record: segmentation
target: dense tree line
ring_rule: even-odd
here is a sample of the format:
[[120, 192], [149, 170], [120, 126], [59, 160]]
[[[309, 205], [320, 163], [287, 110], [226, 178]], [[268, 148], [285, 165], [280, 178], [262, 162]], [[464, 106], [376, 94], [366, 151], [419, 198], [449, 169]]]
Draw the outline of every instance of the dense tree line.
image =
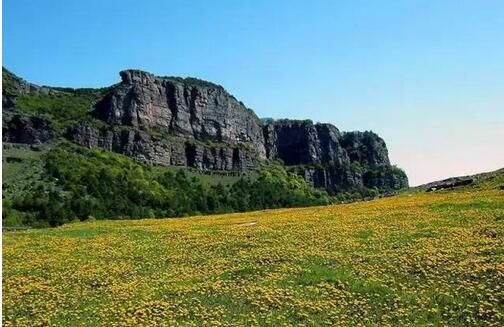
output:
[[[48, 181], [30, 189], [27, 194], [4, 202], [4, 224], [25, 224], [37, 226], [56, 226], [73, 220], [100, 219], [124, 219], [154, 217], [174, 217], [191, 215], [256, 210], [270, 208], [304, 206], [327, 204], [332, 200], [325, 191], [314, 189], [298, 175], [287, 172], [282, 165], [273, 163], [263, 167], [254, 175], [242, 177], [235, 182], [228, 185], [204, 182], [202, 179], [192, 176], [182, 169], [176, 171], [168, 170], [161, 172], [146, 165], [140, 164], [125, 156], [99, 150], [92, 150], [68, 145], [50, 150], [44, 159], [45, 163], [44, 170]], [[56, 185], [50, 188], [43, 185]]]

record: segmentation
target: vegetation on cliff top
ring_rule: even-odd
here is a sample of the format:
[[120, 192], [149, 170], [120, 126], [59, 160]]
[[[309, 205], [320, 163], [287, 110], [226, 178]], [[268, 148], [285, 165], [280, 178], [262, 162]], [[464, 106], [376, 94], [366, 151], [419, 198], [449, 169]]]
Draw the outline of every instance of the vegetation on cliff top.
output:
[[192, 86], [196, 86], [213, 88], [218, 89], [222, 91], [227, 93], [227, 92], [223, 86], [209, 81], [193, 77], [187, 77], [167, 76], [163, 76], [162, 78], [180, 83], [181, 83]]
[[91, 96], [79, 96], [72, 94], [63, 93], [59, 94], [24, 94], [17, 97], [16, 108], [21, 112], [30, 116], [36, 116], [44, 118], [52, 122], [56, 130], [61, 131], [66, 127], [78, 121], [90, 121], [91, 117], [89, 114], [94, 98]]

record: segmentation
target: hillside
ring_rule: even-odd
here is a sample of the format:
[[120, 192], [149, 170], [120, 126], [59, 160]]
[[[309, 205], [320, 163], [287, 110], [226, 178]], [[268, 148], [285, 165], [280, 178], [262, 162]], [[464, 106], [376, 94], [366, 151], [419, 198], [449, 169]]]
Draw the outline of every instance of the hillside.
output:
[[504, 173], [498, 171], [492, 176], [451, 191], [415, 192], [372, 201], [332, 206], [259, 211], [249, 213], [193, 217], [188, 219], [125, 221], [99, 221], [68, 224], [58, 228], [3, 233], [3, 320], [4, 326], [64, 325], [81, 326], [194, 325], [232, 326], [241, 325], [347, 325], [374, 326], [378, 325], [501, 326], [504, 322]]
[[[3, 67], [3, 159], [5, 177], [3, 198], [8, 209], [4, 214], [4, 225], [56, 226], [74, 219], [113, 218], [166, 217], [324, 204], [372, 197], [397, 191], [409, 186], [405, 172], [390, 163], [385, 141], [372, 131], [341, 132], [335, 126], [325, 123], [314, 123], [310, 120], [262, 120], [250, 109], [219, 85], [194, 78], [162, 77], [138, 70], [123, 70], [120, 83], [99, 89], [38, 86], [22, 79]], [[252, 185], [259, 174], [263, 176], [264, 190], [292, 189], [285, 195], [251, 200], [243, 190]], [[204, 189], [209, 176], [217, 190]], [[120, 190], [120, 186], [139, 188], [138, 192]], [[167, 172], [181, 171], [178, 181]], [[194, 194], [189, 194], [183, 185], [193, 185]], [[72, 170], [65, 161], [65, 157], [72, 159]], [[96, 164], [97, 157], [108, 159]], [[166, 176], [161, 183], [159, 175]]]
[[504, 189], [504, 168], [499, 169], [499, 170], [471, 175], [453, 177], [445, 179], [440, 181], [436, 181], [422, 185], [412, 188], [412, 190], [417, 191], [426, 191], [430, 192], [449, 189], [454, 189], [466, 186], [474, 186], [478, 187], [484, 184], [488, 187], [498, 187], [500, 184]]
[[40, 227], [57, 226], [72, 221], [94, 219], [118, 219], [158, 217], [180, 217], [189, 215], [257, 210], [268, 208], [303, 206], [327, 204], [334, 200], [326, 192], [315, 189], [298, 175], [287, 172], [284, 166], [275, 162], [265, 164], [255, 171], [247, 173], [216, 172], [205, 174], [193, 169], [145, 165], [126, 156], [99, 149], [88, 149], [64, 141], [39, 148], [32, 149], [20, 146], [4, 148], [3, 181], [3, 226], [27, 226]]

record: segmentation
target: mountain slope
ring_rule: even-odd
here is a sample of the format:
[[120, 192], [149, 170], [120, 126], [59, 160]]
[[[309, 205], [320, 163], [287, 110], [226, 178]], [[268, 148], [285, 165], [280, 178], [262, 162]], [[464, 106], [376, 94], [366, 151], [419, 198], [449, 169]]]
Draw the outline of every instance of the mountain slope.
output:
[[[338, 189], [372, 187], [396, 189], [407, 186], [407, 179], [404, 173], [391, 169], [385, 142], [375, 134], [370, 132], [361, 133], [355, 132], [341, 134], [337, 128], [329, 124], [314, 124], [310, 121], [281, 120], [264, 123], [249, 109], [219, 86], [206, 81], [168, 77], [160, 77], [138, 70], [121, 71], [121, 83], [100, 90], [38, 87], [23, 81], [4, 69], [6, 89], [4, 93], [4, 106], [8, 112], [16, 112], [4, 120], [4, 141], [18, 143], [45, 143], [58, 134], [78, 144], [90, 147], [98, 147], [127, 155], [150, 164], [185, 166], [205, 170], [243, 171], [258, 168], [260, 161], [280, 159], [288, 166], [297, 165], [318, 165], [329, 169], [301, 170], [307, 180], [315, 186]], [[21, 137], [38, 129], [45, 130], [45, 137]], [[368, 171], [382, 171], [381, 181], [377, 181], [375, 176], [367, 176]], [[360, 169], [351, 169], [352, 164], [358, 165]]]
[[[129, 157], [145, 166], [174, 168], [179, 167], [213, 176], [249, 176], [277, 161], [282, 162], [289, 175], [296, 174], [312, 187], [323, 189], [335, 201], [374, 196], [408, 187], [405, 172], [390, 164], [385, 141], [373, 132], [341, 132], [331, 124], [315, 124], [309, 120], [260, 120], [255, 113], [218, 85], [193, 78], [160, 77], [138, 70], [121, 71], [121, 82], [106, 88], [96, 89], [78, 89], [38, 86], [25, 81], [3, 68], [3, 147], [28, 151], [23, 157], [33, 157], [29, 152], [64, 146], [63, 152], [69, 151], [68, 142], [87, 148], [100, 149]], [[68, 219], [86, 219], [75, 200], [71, 200]], [[57, 176], [52, 176], [60, 181], [54, 183], [63, 194], [58, 199], [67, 198], [80, 184], [67, 191]], [[139, 216], [126, 209], [107, 211], [115, 217]], [[30, 186], [45, 183], [34, 180], [23, 185], [33, 194], [43, 192]], [[167, 211], [152, 204], [140, 210], [154, 210], [156, 217]], [[8, 151], [3, 162], [15, 168], [20, 158], [9, 158]], [[20, 208], [25, 206], [8, 194], [6, 198]], [[273, 205], [291, 206], [298, 202], [293, 200]], [[15, 180], [12, 184], [6, 183], [7, 190], [17, 188]], [[43, 169], [47, 169], [47, 157], [42, 154]], [[196, 211], [210, 213], [215, 211], [192, 210], [183, 214], [190, 214]], [[87, 169], [77, 162], [75, 170]], [[89, 215], [103, 216], [103, 212], [96, 212]], [[105, 196], [100, 194], [97, 201], [102, 202]], [[33, 208], [33, 213], [39, 214], [41, 209]], [[135, 202], [126, 207], [134, 208]], [[44, 175], [52, 175], [45, 170]], [[307, 204], [311, 201], [300, 201]]]
[[267, 208], [319, 205], [331, 203], [331, 199], [326, 192], [314, 189], [299, 176], [288, 172], [279, 163], [270, 163], [251, 173], [241, 175], [207, 175], [195, 174], [195, 170], [180, 169], [176, 170], [171, 167], [154, 167], [143, 164], [123, 155], [98, 149], [88, 149], [63, 141], [40, 148], [30, 149], [20, 147], [4, 148], [3, 226], [31, 225], [36, 227], [57, 226], [74, 220], [99, 219], [113, 219], [185, 216], [189, 215], [257, 210]]

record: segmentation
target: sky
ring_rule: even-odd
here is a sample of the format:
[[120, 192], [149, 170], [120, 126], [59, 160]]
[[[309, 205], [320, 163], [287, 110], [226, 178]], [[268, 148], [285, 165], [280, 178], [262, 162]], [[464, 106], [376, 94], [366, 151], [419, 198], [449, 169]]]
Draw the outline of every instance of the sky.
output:
[[253, 0], [234, 1], [124, 0], [51, 1], [3, 0], [2, 53], [4, 66], [30, 82], [46, 85], [76, 87], [103, 87], [119, 81], [118, 71], [129, 68], [141, 69], [160, 75], [193, 76], [220, 84], [262, 117], [310, 119], [334, 124], [342, 131], [373, 130], [386, 140], [392, 162], [405, 170], [412, 186], [452, 176], [495, 170], [504, 166], [504, 0], [398, 0], [390, 1], [368, 0]]

